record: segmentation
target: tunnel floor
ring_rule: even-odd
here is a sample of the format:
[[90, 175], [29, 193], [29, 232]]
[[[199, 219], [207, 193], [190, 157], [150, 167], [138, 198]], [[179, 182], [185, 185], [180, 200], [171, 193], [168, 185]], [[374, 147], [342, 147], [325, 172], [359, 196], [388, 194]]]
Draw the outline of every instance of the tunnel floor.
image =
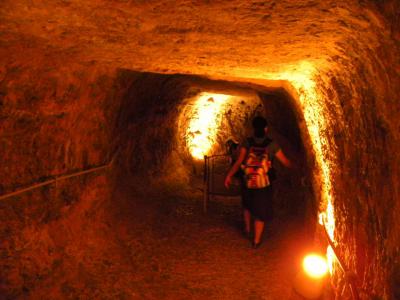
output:
[[238, 198], [219, 198], [211, 201], [207, 215], [202, 213], [202, 196], [200, 191], [192, 191], [176, 197], [164, 196], [139, 197], [127, 183], [114, 191], [113, 202], [102, 208], [111, 217], [104, 219], [102, 224], [94, 228], [87, 228], [82, 231], [80, 245], [75, 245], [73, 250], [66, 251], [59, 267], [46, 279], [40, 280], [29, 293], [31, 298], [74, 299], [299, 299], [292, 291], [292, 280], [295, 274], [295, 261], [300, 244], [301, 228], [296, 221], [275, 220], [269, 224], [264, 236], [264, 242], [258, 250], [251, 249], [250, 242], [241, 235], [241, 212]]

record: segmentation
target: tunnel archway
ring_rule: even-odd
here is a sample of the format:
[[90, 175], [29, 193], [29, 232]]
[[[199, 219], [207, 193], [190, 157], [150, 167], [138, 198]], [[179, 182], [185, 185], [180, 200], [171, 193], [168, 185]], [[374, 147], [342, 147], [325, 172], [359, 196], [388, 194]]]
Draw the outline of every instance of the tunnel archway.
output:
[[[274, 200], [277, 216], [300, 216], [310, 229], [315, 227], [314, 223], [317, 218], [318, 204], [314, 195], [308, 162], [316, 160], [312, 157], [307, 158], [306, 147], [303, 142], [303, 138], [307, 133], [301, 134], [298, 122], [303, 122], [303, 118], [295, 105], [295, 100], [280, 85], [264, 86], [251, 83], [209, 79], [204, 77], [180, 75], [168, 75], [149, 73], [141, 73], [124, 70], [124, 78], [129, 82], [120, 111], [115, 134], [120, 153], [120, 163], [123, 176], [129, 173], [135, 178], [132, 182], [157, 188], [161, 191], [165, 188], [170, 191], [191, 188], [203, 190], [203, 160], [191, 154], [187, 138], [192, 132], [188, 131], [191, 120], [200, 116], [192, 115], [197, 99], [205, 93], [209, 95], [225, 95], [229, 96], [224, 107], [218, 110], [219, 120], [214, 116], [208, 122], [217, 129], [214, 134], [212, 147], [205, 154], [225, 154], [225, 142], [230, 138], [240, 141], [251, 133], [251, 119], [258, 114], [266, 116], [270, 122], [269, 135], [280, 144], [283, 150], [294, 163], [295, 168], [287, 170], [277, 162], [275, 167], [278, 171]], [[214, 100], [207, 97], [206, 102]]]

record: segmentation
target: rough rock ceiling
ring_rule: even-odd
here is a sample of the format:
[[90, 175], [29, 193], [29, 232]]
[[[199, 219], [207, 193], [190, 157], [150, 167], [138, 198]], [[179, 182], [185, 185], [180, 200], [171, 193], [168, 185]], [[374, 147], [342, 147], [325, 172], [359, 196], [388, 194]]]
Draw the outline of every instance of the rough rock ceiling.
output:
[[386, 31], [383, 19], [371, 3], [364, 1], [349, 0], [341, 1], [288, 0], [270, 1], [224, 0], [215, 1], [205, 0], [156, 1], [152, 0], [119, 0], [109, 1], [47, 0], [40, 1], [30, 0], [2, 0], [0, 6], [0, 39], [2, 56], [14, 60], [31, 60], [43, 54], [47, 61], [56, 60], [86, 62], [95, 61], [126, 68], [167, 73], [175, 72], [240, 77], [267, 78], [264, 73], [296, 69], [305, 61], [320, 69], [334, 61], [336, 55], [342, 55], [351, 50], [354, 44], [364, 44], [372, 48], [378, 38], [378, 32]]

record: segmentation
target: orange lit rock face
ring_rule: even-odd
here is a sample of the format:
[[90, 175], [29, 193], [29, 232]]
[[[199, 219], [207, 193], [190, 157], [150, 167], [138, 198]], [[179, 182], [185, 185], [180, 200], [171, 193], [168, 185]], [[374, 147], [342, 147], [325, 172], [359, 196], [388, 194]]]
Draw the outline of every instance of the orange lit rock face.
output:
[[78, 65], [71, 65], [65, 66], [60, 69], [46, 69], [40, 65], [33, 68], [22, 66], [16, 66], [5, 71], [1, 87], [1, 92], [3, 97], [1, 109], [2, 119], [2, 158], [1, 167], [8, 175], [1, 180], [1, 188], [4, 192], [11, 191], [20, 186], [25, 186], [32, 183], [36, 179], [49, 177], [106, 163], [109, 158], [109, 142], [111, 131], [110, 124], [115, 118], [116, 109], [110, 105], [111, 100], [110, 90], [112, 86], [114, 74], [101, 69], [93, 68], [84, 70]]
[[[353, 50], [356, 45], [377, 46], [381, 40], [381, 34], [389, 33], [384, 20], [371, 3], [359, 6], [356, 1], [273, 1], [265, 2], [236, 0], [216, 3], [209, 1], [186, 1], [172, 4], [167, 1], [103, 1], [83, 4], [79, 1], [43, 1], [39, 2], [5, 1], [1, 4], [1, 28], [3, 47], [11, 51], [6, 53], [20, 59], [24, 57], [28, 60], [36, 56], [35, 51], [39, 50], [57, 61], [60, 54], [67, 59], [83, 61], [95, 61], [136, 70], [189, 73], [236, 77], [263, 77], [261, 73], [279, 70], [284, 67], [295, 68], [299, 61], [307, 60], [319, 67], [326, 66], [334, 56]], [[351, 45], [345, 42], [351, 38], [355, 44]]]
[[[177, 162], [174, 151], [178, 144], [167, 144], [175, 134], [172, 127], [176, 125], [179, 105], [174, 99], [161, 105], [157, 103], [156, 92], [162, 86], [154, 86], [154, 95], [135, 105], [135, 100], [148, 92], [135, 85], [136, 94], [126, 106], [131, 108], [133, 122], [122, 121], [117, 127], [122, 133], [121, 141], [112, 139], [118, 114], [125, 106], [122, 97], [124, 89], [135, 84], [116, 76], [119, 68], [141, 71], [194, 74], [258, 83], [276, 78], [289, 79], [281, 74], [294, 74], [306, 61], [315, 71], [313, 77], [324, 124], [317, 133], [325, 141], [318, 151], [330, 167], [330, 183], [336, 221], [335, 235], [338, 246], [350, 268], [358, 273], [366, 300], [371, 294], [388, 299], [398, 292], [400, 267], [399, 256], [400, 224], [397, 217], [400, 213], [398, 184], [400, 180], [399, 131], [399, 5], [397, 1], [217, 1], [186, 1], [172, 3], [165, 1], [85, 1], [5, 1], [0, 3], [0, 116], [2, 190], [7, 191], [43, 177], [103, 163], [118, 142], [125, 146], [126, 161], [120, 163], [128, 167], [139, 166], [142, 172], [148, 165], [157, 170], [166, 157], [173, 157], [168, 162]], [[315, 166], [315, 142], [302, 118], [298, 116], [311, 171], [320, 174]], [[162, 125], [162, 132], [135, 122], [143, 113], [142, 108], [156, 125]], [[153, 155], [146, 152], [147, 145], [160, 140], [166, 142], [161, 150]], [[137, 146], [128, 136], [140, 136], [145, 141]], [[323, 181], [316, 177], [314, 188], [317, 196]], [[179, 175], [185, 179], [189, 174], [184, 166], [179, 166]], [[182, 86], [167, 85], [168, 89], [185, 90]], [[344, 288], [334, 279], [339, 291]], [[300, 87], [295, 93], [303, 95]], [[23, 286], [17, 279], [13, 284]]]

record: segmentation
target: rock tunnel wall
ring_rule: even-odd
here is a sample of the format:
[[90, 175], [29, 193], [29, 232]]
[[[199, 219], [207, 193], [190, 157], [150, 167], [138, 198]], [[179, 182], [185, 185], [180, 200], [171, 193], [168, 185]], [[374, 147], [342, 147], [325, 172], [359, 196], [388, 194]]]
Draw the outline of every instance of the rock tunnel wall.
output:
[[121, 172], [129, 174], [135, 179], [131, 181], [141, 187], [153, 183], [163, 178], [171, 183], [176, 182], [178, 186], [188, 183], [188, 170], [183, 166], [183, 162], [179, 158], [179, 149], [181, 145], [177, 142], [176, 132], [178, 117], [182, 109], [179, 105], [188, 87], [184, 82], [174, 81], [172, 77], [153, 74], [143, 74], [127, 71], [122, 71], [129, 87], [123, 97], [123, 101], [117, 121], [116, 132], [116, 147], [119, 147], [119, 158], [118, 162]]
[[[400, 82], [398, 68], [392, 64], [399, 56], [393, 56], [399, 44], [381, 38], [381, 47], [373, 49], [360, 45], [355, 40], [351, 51], [347, 50], [345, 55], [338, 57], [335, 65], [325, 74], [321, 73], [319, 88], [323, 96], [326, 113], [328, 146], [324, 149], [326, 157], [332, 162], [332, 190], [334, 203], [338, 249], [348, 265], [349, 269], [357, 274], [360, 295], [366, 299], [376, 298], [398, 299], [400, 282], [399, 271], [399, 238], [400, 229], [398, 220], [399, 210], [399, 159], [398, 148], [400, 123], [398, 118], [400, 110], [399, 98], [400, 92], [399, 85], [394, 82]], [[344, 282], [337, 278], [336, 285], [339, 297], [344, 297]]]
[[[181, 11], [177, 8], [169, 17], [162, 4], [154, 10], [151, 21], [162, 15], [163, 26], [139, 21], [134, 31], [131, 47], [114, 47], [122, 36], [110, 28], [107, 42], [102, 29], [96, 36], [96, 26], [83, 28], [93, 34], [85, 35], [73, 26], [57, 26], [70, 19], [59, 11], [58, 18], [48, 21], [46, 11], [18, 9], [24, 5], [12, 5], [5, 0], [2, 4], [2, 63], [0, 69], [1, 143], [1, 168], [2, 193], [64, 171], [77, 170], [104, 163], [116, 147], [111, 138], [117, 118], [121, 97], [109, 97], [116, 68], [121, 66], [126, 57], [125, 67], [161, 73], [177, 72], [203, 74], [218, 78], [253, 77], [271, 79], [270, 70], [276, 70], [287, 64], [292, 68], [297, 60], [306, 59], [316, 63], [316, 80], [328, 124], [320, 134], [328, 139], [323, 152], [334, 168], [331, 170], [336, 222], [336, 237], [340, 251], [349, 267], [357, 272], [363, 298], [399, 298], [399, 200], [399, 39], [398, 1], [366, 1], [326, 2], [321, 7], [314, 1], [293, 6], [293, 1], [274, 3], [264, 8], [260, 5], [248, 8], [244, 3], [225, 13], [245, 12], [230, 25], [231, 18], [221, 19], [215, 24], [211, 18], [205, 18], [205, 27], [199, 18], [192, 29], [185, 28], [186, 24], [170, 24], [171, 19], [177, 20]], [[29, 241], [33, 232], [46, 232], [43, 215], [54, 208], [57, 216], [69, 200], [53, 205], [46, 196], [47, 191], [42, 191], [39, 196], [25, 196], [27, 200], [2, 202], [2, 237], [8, 242], [2, 244], [2, 262], [9, 275], [2, 275], [14, 295], [21, 295], [24, 284], [51, 273], [40, 265], [39, 259], [33, 259], [28, 254], [29, 267], [24, 270], [19, 263], [20, 255], [34, 247]], [[298, 9], [310, 9], [305, 19], [317, 21], [317, 26], [311, 22], [304, 30], [298, 18], [290, 19], [287, 14], [298, 16]], [[341, 272], [337, 271], [334, 282], [339, 298], [345, 293]], [[314, 151], [307, 142], [307, 157], [311, 171], [318, 171], [313, 159]], [[97, 191], [96, 178], [92, 184], [78, 183], [72, 199], [78, 199], [82, 184]], [[171, 40], [175, 41], [172, 51], [154, 51], [170, 45]], [[96, 13], [105, 19], [113, 19], [106, 15], [107, 8]], [[208, 44], [214, 51], [194, 51]], [[190, 10], [182, 9], [186, 21], [190, 21]], [[138, 48], [141, 55], [131, 55], [130, 49]], [[46, 253], [47, 247], [38, 246], [37, 253]], [[279, 24], [280, 30], [273, 32], [271, 24]], [[258, 10], [270, 10], [268, 14], [257, 14]], [[81, 48], [74, 46], [74, 39], [78, 40]], [[294, 94], [301, 97], [302, 91], [298, 89]], [[36, 22], [44, 12], [43, 22]], [[145, 31], [148, 42], [144, 39], [141, 31]], [[314, 6], [317, 10], [315, 16], [311, 13]], [[79, 65], [73, 59], [86, 62]], [[333, 33], [325, 39], [325, 32]], [[302, 125], [302, 136], [307, 135]], [[82, 211], [76, 213], [83, 219]], [[266, 39], [266, 30], [271, 38]], [[38, 24], [29, 28], [32, 22]]]
[[[37, 66], [14, 63], [1, 70], [1, 127], [1, 190], [2, 194], [45, 181], [59, 175], [88, 169], [108, 163], [110, 158], [110, 142], [118, 105], [113, 100], [115, 90], [113, 73], [99, 67], [76, 64], [60, 67], [45, 65]], [[64, 289], [68, 290], [68, 281], [80, 275], [79, 264], [90, 262], [93, 253], [98, 245], [105, 244], [110, 238], [110, 230], [105, 212], [111, 190], [109, 169], [90, 174], [68, 179], [13, 197], [1, 200], [0, 207], [1, 230], [0, 261], [0, 294], [7, 299], [13, 299], [34, 296], [38, 298], [63, 298], [69, 293], [62, 293], [62, 280], [53, 277], [64, 276], [69, 278], [64, 283]], [[57, 286], [59, 294], [47, 294], [47, 286]]]
[[92, 68], [77, 64], [60, 67], [44, 65], [40, 67], [15, 63], [2, 69], [1, 76], [1, 89], [2, 137], [1, 144], [2, 156], [1, 167], [5, 175], [1, 182], [1, 191], [5, 192], [34, 183], [38, 179], [42, 180], [54, 176], [104, 164], [110, 159], [109, 146], [117, 106], [113, 106], [112, 93], [115, 76], [97, 67]]

